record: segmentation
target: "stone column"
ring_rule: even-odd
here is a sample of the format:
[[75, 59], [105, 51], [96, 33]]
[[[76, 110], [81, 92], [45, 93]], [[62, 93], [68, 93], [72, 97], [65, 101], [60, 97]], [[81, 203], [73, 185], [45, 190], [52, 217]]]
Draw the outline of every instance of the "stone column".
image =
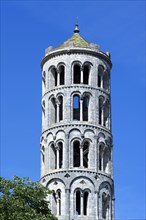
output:
[[70, 220], [70, 189], [68, 188], [65, 189], [66, 197], [66, 220]]
[[83, 192], [81, 192], [81, 205], [80, 203], [81, 207], [80, 205], [81, 211], [81, 217], [83, 214]]
[[101, 75], [101, 87], [103, 90], [103, 75]]
[[83, 68], [81, 68], [81, 79], [80, 83], [83, 84]]
[[80, 148], [80, 167], [83, 168], [83, 145], [81, 143]]
[[57, 108], [57, 120], [55, 121], [59, 122], [59, 102], [56, 102]]
[[84, 100], [80, 99], [80, 121], [83, 121], [83, 101]]
[[57, 153], [56, 151], [57, 155], [57, 169], [59, 169], [59, 147], [57, 147], [56, 149]]
[[58, 69], [57, 71], [57, 86], [61, 85], [60, 84], [60, 73]]
[[102, 106], [101, 119], [101, 125], [104, 126], [104, 106]]

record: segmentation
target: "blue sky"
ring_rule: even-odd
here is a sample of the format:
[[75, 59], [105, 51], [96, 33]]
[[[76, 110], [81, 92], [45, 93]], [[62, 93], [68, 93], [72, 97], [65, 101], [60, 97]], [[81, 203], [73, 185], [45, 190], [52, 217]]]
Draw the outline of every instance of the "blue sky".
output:
[[145, 1], [56, 1], [2, 1], [1, 2], [1, 175], [8, 179], [12, 179], [13, 175], [24, 176], [28, 176], [35, 181], [39, 179], [40, 174], [39, 147], [39, 143], [41, 131], [41, 73], [40, 62], [44, 54], [44, 49], [51, 45], [55, 47], [63, 42], [72, 35], [77, 15], [79, 24], [81, 36], [93, 43], [98, 43], [102, 51], [110, 51], [113, 67], [111, 72], [112, 82], [112, 129], [114, 140], [114, 166], [116, 209], [116, 220], [145, 220], [145, 214], [145, 124], [145, 29]]

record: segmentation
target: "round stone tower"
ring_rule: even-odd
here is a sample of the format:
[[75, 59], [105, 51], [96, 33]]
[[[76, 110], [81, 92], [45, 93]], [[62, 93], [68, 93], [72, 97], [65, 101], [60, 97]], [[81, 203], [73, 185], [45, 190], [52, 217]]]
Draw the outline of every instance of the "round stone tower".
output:
[[112, 153], [113, 149], [111, 129], [111, 111], [110, 88], [110, 70], [112, 66], [109, 52], [105, 53], [101, 51], [98, 45], [90, 43], [79, 35], [78, 25], [76, 25], [73, 36], [58, 47], [54, 49], [50, 47], [46, 49], [44, 57], [41, 62], [42, 72], [42, 124], [41, 147], [41, 183], [45, 186], [52, 190], [52, 194], [47, 197], [50, 202], [50, 208], [55, 215], [60, 220], [73, 220], [77, 219], [96, 220], [114, 220], [114, 191], [113, 174]]

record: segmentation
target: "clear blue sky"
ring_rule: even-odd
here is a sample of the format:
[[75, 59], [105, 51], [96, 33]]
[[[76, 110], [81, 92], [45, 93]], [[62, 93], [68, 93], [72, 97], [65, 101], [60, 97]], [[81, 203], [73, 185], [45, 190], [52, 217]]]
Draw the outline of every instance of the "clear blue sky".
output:
[[114, 166], [116, 209], [116, 220], [145, 220], [145, 214], [145, 130], [145, 39], [145, 1], [56, 1], [6, 1], [2, 0], [1, 3], [1, 175], [11, 180], [13, 175], [24, 176], [28, 176], [35, 181], [39, 179], [40, 171], [40, 161], [39, 145], [41, 130], [41, 73], [40, 62], [46, 48], [51, 45], [55, 47], [64, 41], [72, 35], [77, 15], [79, 18], [80, 35], [91, 42], [99, 44], [102, 51], [110, 51], [113, 64], [111, 73], [112, 79], [112, 128], [114, 140]]

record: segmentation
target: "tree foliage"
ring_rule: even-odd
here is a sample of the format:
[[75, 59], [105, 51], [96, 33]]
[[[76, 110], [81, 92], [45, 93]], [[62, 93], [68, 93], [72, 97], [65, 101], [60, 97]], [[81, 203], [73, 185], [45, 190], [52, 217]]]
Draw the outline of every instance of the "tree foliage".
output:
[[30, 181], [30, 179], [26, 177], [22, 178], [22, 179], [16, 176], [15, 176], [13, 180], [7, 180], [1, 177], [0, 178], [0, 220], [56, 220], [56, 219], [53, 215], [48, 207], [48, 203], [49, 203], [46, 199], [47, 195], [51, 193], [50, 190], [45, 187], [44, 187], [38, 182], [34, 182]]

